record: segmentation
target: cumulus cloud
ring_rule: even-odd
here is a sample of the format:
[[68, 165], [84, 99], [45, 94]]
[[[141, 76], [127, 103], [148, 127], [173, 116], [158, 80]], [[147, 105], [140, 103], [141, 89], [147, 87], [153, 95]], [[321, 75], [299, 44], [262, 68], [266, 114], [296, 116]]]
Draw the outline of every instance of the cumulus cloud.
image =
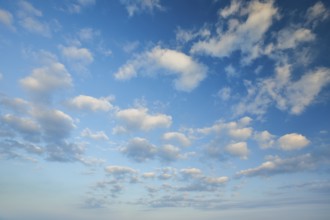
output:
[[100, 35], [100, 31], [96, 30], [92, 28], [83, 28], [79, 30], [78, 35], [81, 40], [86, 41], [90, 41], [94, 39], [96, 37]]
[[234, 156], [237, 156], [241, 158], [242, 159], [246, 159], [248, 158], [249, 150], [246, 142], [236, 142], [238, 143], [233, 143], [226, 146], [225, 150], [230, 154]]
[[84, 137], [90, 138], [96, 140], [109, 140], [108, 136], [106, 135], [104, 131], [100, 131], [92, 132], [89, 128], [85, 128], [81, 133], [81, 136]]
[[267, 161], [261, 164], [260, 166], [240, 171], [237, 174], [237, 176], [250, 176], [248, 177], [257, 176], [270, 176], [279, 174], [292, 173], [304, 171], [313, 169], [315, 166], [314, 160], [311, 154], [306, 154], [298, 156], [287, 158], [281, 158], [277, 156], [270, 156]]
[[128, 144], [121, 149], [122, 153], [123, 153], [129, 158], [136, 162], [144, 162], [146, 161], [154, 158], [157, 152], [157, 148], [153, 145], [149, 143], [147, 139], [136, 137], [129, 141]]
[[164, 139], [162, 140], [170, 141], [174, 141], [179, 143], [183, 146], [189, 146], [191, 143], [190, 139], [184, 134], [179, 132], [168, 132], [164, 133], [162, 137]]
[[41, 16], [42, 18], [43, 14], [40, 10], [36, 8], [30, 3], [26, 1], [21, 1], [17, 4], [19, 5], [19, 9], [18, 16], [20, 19], [19, 21], [22, 27], [29, 31], [33, 33], [36, 33], [46, 37], [50, 37], [51, 35], [51, 29], [49, 24], [45, 22], [41, 21]]
[[74, 46], [70, 46], [66, 47], [62, 46], [60, 48], [62, 53], [64, 57], [68, 58], [68, 59], [82, 62], [86, 64], [93, 62], [93, 57], [90, 51], [86, 48], [79, 48]]
[[70, 105], [70, 106], [80, 110], [87, 110], [96, 112], [97, 111], [106, 111], [104, 112], [111, 110], [113, 107], [111, 103], [109, 102], [109, 98], [105, 98], [101, 97], [102, 98], [97, 98], [90, 96], [84, 95], [80, 95], [76, 97], [75, 97], [67, 103]]
[[[244, 56], [244, 62], [248, 63], [252, 60], [260, 56], [260, 51], [261, 49], [260, 44], [263, 40], [264, 35], [268, 30], [277, 14], [277, 8], [273, 6], [274, 1], [252, 1], [246, 4], [249, 5], [242, 5], [245, 3], [238, 1], [232, 1], [230, 6], [219, 11], [219, 13], [222, 18], [226, 18], [235, 15], [235, 19], [230, 19], [228, 22], [228, 29], [224, 30], [218, 31], [218, 35], [205, 40], [201, 40], [195, 43], [191, 48], [191, 52], [197, 54], [204, 54], [220, 58], [227, 57], [233, 53], [233, 52], [238, 50], [242, 52]], [[246, 17], [246, 20], [242, 21], [242, 17]]]
[[127, 80], [137, 76], [143, 73], [146, 75], [153, 75], [156, 73], [162, 73], [168, 75], [168, 74], [177, 76], [174, 82], [175, 89], [188, 92], [196, 88], [205, 77], [206, 77], [207, 67], [194, 60], [193, 58], [181, 52], [169, 49], [163, 49], [157, 46], [151, 50], [138, 55], [135, 59], [128, 61], [124, 66], [120, 67], [118, 71], [114, 74], [115, 78], [119, 80]]
[[158, 149], [157, 154], [161, 161], [166, 162], [170, 162], [175, 161], [181, 158], [180, 151], [180, 149], [172, 145], [168, 144], [166, 144]]
[[0, 8], [0, 23], [4, 24], [4, 25], [13, 30], [15, 30], [15, 27], [13, 25], [13, 17], [11, 13], [10, 12]]
[[315, 26], [320, 22], [325, 20], [330, 17], [330, 10], [326, 8], [326, 6], [320, 1], [318, 1], [312, 6], [308, 9], [306, 15], [307, 23], [312, 25]]
[[292, 70], [290, 65], [285, 64], [276, 68], [274, 77], [267, 78], [259, 81], [255, 84], [246, 81], [246, 85], [248, 94], [244, 99], [235, 106], [236, 114], [252, 113], [256, 115], [261, 115], [265, 114], [267, 109], [275, 103], [277, 108], [283, 111], [288, 111], [292, 114], [298, 115], [302, 113], [308, 106], [312, 104], [322, 89], [330, 83], [330, 68], [317, 68], [304, 74], [300, 78], [295, 81], [291, 79]]
[[286, 49], [296, 48], [299, 44], [306, 42], [309, 42], [315, 40], [316, 36], [315, 35], [311, 30], [304, 28], [295, 28], [289, 27], [291, 28], [286, 28], [279, 31], [277, 38], [277, 43], [276, 48], [281, 50]]
[[141, 13], [145, 11], [152, 13], [155, 10], [162, 10], [164, 9], [160, 2], [160, 0], [120, 0], [121, 4], [123, 4], [125, 7], [130, 17], [135, 16], [133, 15]]
[[232, 92], [230, 87], [225, 87], [221, 89], [220, 89], [217, 94], [219, 98], [220, 98], [224, 101], [226, 101], [230, 99], [231, 98], [231, 94]]
[[200, 169], [196, 168], [184, 168], [186, 169], [181, 169], [180, 172], [184, 179], [194, 178], [198, 178], [202, 176], [202, 171]]
[[281, 149], [285, 150], [286, 151], [296, 150], [301, 149], [307, 146], [310, 142], [306, 137], [300, 134], [295, 133], [292, 133], [284, 135], [278, 139], [279, 144]]
[[128, 109], [119, 110], [115, 115], [117, 119], [122, 122], [123, 127], [121, 129], [117, 127], [118, 128], [114, 130], [116, 131], [120, 130], [124, 132], [130, 131], [134, 131], [138, 130], [147, 131], [157, 128], [165, 128], [169, 127], [172, 123], [172, 117], [164, 114], [149, 114], [147, 108], [130, 108]]
[[275, 143], [275, 135], [273, 135], [266, 130], [261, 132], [256, 132], [254, 135], [254, 139], [258, 142], [259, 146], [263, 149], [266, 149], [272, 147]]
[[57, 62], [53, 62], [47, 66], [39, 68], [33, 69], [32, 74], [20, 80], [21, 85], [36, 98], [40, 100], [48, 100], [55, 91], [59, 91], [72, 86], [72, 81], [71, 76], [63, 64]]

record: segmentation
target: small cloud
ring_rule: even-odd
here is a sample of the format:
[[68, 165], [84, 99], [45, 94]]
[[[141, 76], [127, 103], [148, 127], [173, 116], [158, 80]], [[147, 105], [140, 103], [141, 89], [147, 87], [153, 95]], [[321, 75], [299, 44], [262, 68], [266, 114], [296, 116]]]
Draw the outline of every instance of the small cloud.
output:
[[223, 101], [226, 101], [230, 99], [231, 95], [231, 88], [227, 87], [223, 87], [225, 88], [220, 89], [217, 94], [219, 98], [220, 97]]
[[80, 29], [78, 33], [79, 38], [83, 41], [90, 41], [94, 39], [95, 37], [100, 36], [100, 31], [96, 30], [95, 30], [92, 28], [82, 28], [84, 29]]
[[92, 132], [89, 128], [85, 128], [81, 133], [81, 136], [84, 137], [90, 138], [96, 140], [109, 140], [108, 136], [106, 135], [104, 131], [100, 131]]
[[184, 146], [189, 146], [191, 143], [190, 139], [184, 134], [179, 132], [167, 132], [163, 134], [162, 139], [168, 141], [174, 141], [179, 143]]
[[249, 150], [246, 142], [236, 142], [238, 143], [229, 144], [225, 149], [228, 153], [234, 156], [237, 156], [241, 158], [242, 159], [246, 159], [248, 158]]
[[320, 1], [318, 1], [312, 6], [308, 9], [306, 14], [307, 24], [312, 24], [313, 27], [315, 27], [318, 23], [323, 21], [330, 17], [330, 10], [326, 8], [326, 6]]
[[142, 138], [136, 137], [129, 141], [128, 144], [121, 149], [121, 152], [129, 158], [136, 162], [144, 162], [146, 161], [154, 158], [157, 152], [157, 148], [153, 145], [148, 142], [147, 140]]
[[123, 126], [120, 130], [125, 131], [132, 131], [137, 130], [148, 131], [157, 128], [165, 128], [169, 127], [172, 123], [172, 117], [164, 114], [149, 114], [147, 108], [128, 108], [130, 109], [119, 110], [116, 114], [116, 118], [120, 121], [122, 122]]
[[275, 135], [273, 135], [266, 130], [261, 132], [256, 132], [254, 135], [254, 139], [258, 142], [259, 146], [263, 149], [266, 149], [272, 147], [275, 143]]
[[163, 49], [158, 46], [151, 50], [138, 55], [135, 59], [129, 61], [117, 71], [114, 75], [117, 80], [128, 80], [134, 77], [136, 77], [142, 73], [146, 75], [154, 75], [161, 70], [165, 71], [165, 74], [175, 75], [174, 85], [177, 90], [188, 92], [192, 90], [197, 87], [202, 80], [206, 77], [207, 67], [201, 64], [194, 60], [189, 56], [181, 52], [169, 49]]
[[155, 10], [164, 10], [163, 6], [160, 4], [160, 0], [120, 0], [121, 4], [122, 4], [125, 6], [128, 13], [130, 17], [135, 16], [133, 15], [138, 14], [146, 11], [150, 13], [151, 13]]
[[4, 24], [7, 27], [12, 30], [15, 30], [15, 28], [13, 24], [13, 16], [10, 12], [0, 8], [0, 23]]
[[98, 111], [102, 111], [106, 112], [112, 109], [113, 107], [111, 103], [109, 102], [109, 98], [102, 98], [104, 97], [99, 98], [95, 98], [91, 96], [81, 95], [80, 95], [76, 97], [69, 101], [68, 100], [68, 105], [77, 109], [82, 110], [94, 111], [94, 112]]
[[278, 141], [281, 149], [287, 151], [296, 150], [301, 149], [307, 146], [310, 142], [306, 137], [300, 134], [294, 133], [290, 133], [292, 134], [287, 134], [279, 138]]
[[157, 156], [159, 157], [161, 161], [166, 162], [172, 162], [177, 160], [181, 158], [180, 151], [180, 149], [172, 145], [168, 144], [159, 148], [157, 152]]

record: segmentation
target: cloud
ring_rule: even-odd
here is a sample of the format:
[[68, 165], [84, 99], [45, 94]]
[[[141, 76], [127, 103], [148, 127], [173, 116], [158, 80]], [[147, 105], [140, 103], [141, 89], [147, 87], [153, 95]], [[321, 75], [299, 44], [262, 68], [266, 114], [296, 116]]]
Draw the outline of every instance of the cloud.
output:
[[78, 95], [80, 96], [75, 97], [68, 102], [69, 106], [73, 107], [80, 110], [85, 110], [97, 112], [95, 111], [104, 111], [106, 112], [112, 109], [113, 107], [111, 103], [109, 102], [109, 98], [102, 98], [104, 97], [99, 98], [95, 98], [91, 96], [82, 95]]
[[184, 134], [179, 132], [167, 132], [163, 134], [162, 139], [168, 141], [174, 141], [179, 143], [183, 146], [189, 146], [191, 143], [190, 139]]
[[267, 109], [275, 103], [277, 108], [283, 111], [287, 110], [292, 114], [299, 115], [310, 105], [311, 105], [323, 88], [327, 86], [330, 82], [330, 68], [317, 68], [304, 74], [298, 79], [294, 81], [291, 78], [292, 70], [290, 64], [284, 64], [284, 65], [277, 67], [275, 71], [275, 76], [261, 80], [254, 84], [250, 82], [246, 82], [246, 84], [248, 95], [238, 105], [234, 107], [238, 115], [247, 113], [251, 113], [257, 115], [264, 115]]
[[263, 149], [266, 149], [272, 147], [275, 143], [275, 135], [273, 135], [266, 130], [261, 132], [256, 132], [254, 135], [254, 139], [258, 142], [259, 146]]
[[83, 155], [85, 151], [85, 149], [84, 145], [75, 143], [71, 143], [67, 141], [63, 140], [53, 140], [53, 142], [50, 142], [45, 146], [47, 155], [46, 159], [50, 161], [61, 162], [74, 162], [79, 161], [85, 163]]
[[91, 6], [95, 5], [96, 1], [97, 0], [78, 0], [74, 1], [74, 3], [70, 3], [67, 7], [68, 7], [68, 11], [71, 13], [81, 13], [83, 9]]
[[230, 87], [225, 87], [221, 89], [220, 89], [217, 94], [223, 101], [226, 101], [230, 99], [231, 98], [231, 94], [232, 92]]
[[169, 127], [172, 123], [172, 117], [164, 114], [149, 114], [147, 108], [128, 108], [130, 109], [119, 110], [116, 114], [116, 118], [123, 123], [122, 131], [134, 131], [138, 130], [147, 131], [157, 128], [165, 128]]
[[135, 16], [133, 15], [141, 13], [145, 11], [152, 13], [150, 12], [152, 12], [157, 9], [158, 10], [164, 10], [163, 6], [160, 4], [160, 0], [120, 0], [120, 3], [124, 5], [130, 17]]
[[161, 161], [166, 162], [166, 163], [175, 161], [181, 158], [180, 151], [180, 149], [172, 145], [168, 144], [166, 144], [159, 148], [157, 152], [157, 156], [159, 157]]
[[13, 17], [11, 13], [5, 10], [0, 8], [0, 23], [4, 24], [6, 26], [12, 30], [15, 30], [15, 27], [13, 25]]
[[81, 133], [81, 136], [84, 137], [90, 138], [96, 140], [109, 140], [108, 136], [103, 132], [105, 131], [100, 131], [92, 132], [89, 128], [85, 128]]
[[226, 146], [225, 151], [234, 156], [237, 156], [241, 158], [242, 159], [246, 159], [248, 158], [249, 150], [246, 142], [236, 142], [238, 143], [233, 143]]
[[50, 37], [51, 35], [51, 29], [48, 23], [42, 22], [39, 18], [43, 17], [43, 13], [39, 10], [34, 7], [31, 3], [25, 1], [21, 1], [17, 4], [19, 5], [19, 10], [18, 15], [20, 19], [19, 21], [22, 27], [31, 32], [39, 34], [45, 37]]
[[200, 178], [202, 175], [202, 171], [200, 169], [196, 168], [185, 168], [180, 170], [180, 173], [183, 177], [183, 179], [198, 178]]
[[80, 61], [87, 64], [91, 63], [93, 61], [93, 57], [89, 50], [86, 48], [78, 48], [74, 46], [64, 47], [62, 45], [61, 49], [61, 53], [62, 51], [63, 56], [71, 60], [75, 60]]
[[237, 71], [231, 64], [227, 66], [226, 65], [225, 70], [226, 74], [228, 78], [233, 77], [237, 77], [238, 75]]
[[309, 42], [315, 40], [316, 38], [315, 34], [310, 30], [305, 28], [295, 28], [289, 27], [291, 28], [285, 28], [279, 31], [277, 38], [277, 44], [276, 48], [281, 50], [286, 49], [294, 49], [300, 44], [305, 42]]
[[169, 49], [163, 49], [157, 46], [151, 50], [138, 55], [135, 59], [129, 61], [117, 71], [114, 75], [116, 79], [121, 80], [127, 80], [137, 76], [142, 73], [146, 75], [155, 75], [155, 73], [162, 72], [167, 75], [168, 74], [174, 75], [177, 77], [174, 81], [175, 89], [188, 92], [196, 88], [205, 77], [206, 77], [207, 67], [201, 64], [194, 60], [189, 56], [181, 52]]
[[307, 23], [312, 25], [315, 26], [320, 22], [325, 20], [330, 17], [330, 11], [326, 7], [321, 1], [318, 1], [312, 6], [308, 9], [306, 15]]
[[105, 167], [105, 172], [109, 175], [113, 177], [116, 181], [116, 182], [124, 180], [129, 179], [132, 181], [138, 173], [138, 171], [130, 167], [113, 165], [114, 166], [109, 166]]
[[48, 100], [55, 91], [59, 91], [72, 86], [72, 81], [71, 76], [68, 72], [63, 64], [57, 62], [53, 62], [47, 66], [39, 68], [33, 69], [31, 75], [24, 78], [20, 80], [20, 84], [37, 99], [43, 101]]
[[78, 33], [79, 38], [84, 41], [90, 41], [94, 39], [95, 37], [100, 35], [100, 31], [96, 30], [95, 30], [92, 28], [82, 28], [84, 29], [80, 29]]
[[136, 162], [144, 162], [146, 161], [154, 158], [157, 152], [157, 148], [153, 145], [148, 142], [147, 140], [142, 138], [136, 137], [129, 141], [127, 145], [121, 149], [121, 152], [127, 156], [129, 158]]
[[[238, 19], [230, 19], [228, 22], [228, 29], [218, 31], [218, 35], [205, 40], [201, 40], [195, 43], [194, 44], [191, 49], [191, 53], [196, 54], [203, 54], [221, 58], [230, 56], [235, 51], [241, 51], [244, 57], [243, 63], [249, 63], [254, 59], [260, 56], [260, 51], [261, 49], [260, 44], [263, 40], [264, 35], [268, 30], [272, 24], [273, 20], [277, 15], [277, 9], [273, 5], [273, 1], [252, 1], [246, 5], [240, 5], [244, 3], [237, 1], [232, 1], [231, 6], [220, 11], [220, 15], [225, 18], [234, 14]], [[246, 20], [240, 22], [245, 16]]]
[[277, 156], [270, 156], [267, 161], [261, 164], [260, 166], [240, 171], [237, 174], [237, 176], [246, 176], [250, 177], [257, 176], [270, 176], [280, 174], [300, 172], [310, 170], [314, 168], [315, 168], [314, 157], [310, 154], [306, 154], [298, 156], [289, 158], [281, 158]]
[[306, 137], [300, 134], [295, 133], [292, 133], [284, 135], [278, 139], [279, 144], [281, 149], [285, 150], [286, 151], [296, 150], [301, 149], [307, 146], [310, 142]]

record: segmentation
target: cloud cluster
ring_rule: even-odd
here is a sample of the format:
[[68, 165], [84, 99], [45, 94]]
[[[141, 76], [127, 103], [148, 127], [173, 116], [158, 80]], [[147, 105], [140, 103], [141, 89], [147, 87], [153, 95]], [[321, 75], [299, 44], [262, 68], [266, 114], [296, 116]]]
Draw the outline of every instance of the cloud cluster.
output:
[[135, 59], [128, 61], [124, 66], [120, 67], [118, 71], [114, 74], [115, 78], [119, 80], [127, 80], [142, 74], [149, 75], [154, 75], [155, 73], [159, 73], [167, 75], [172, 75], [176, 76], [174, 83], [175, 89], [188, 92], [196, 88], [200, 83], [206, 76], [207, 70], [206, 66], [196, 61], [191, 57], [181, 52], [174, 50], [168, 49], [164, 49], [158, 46], [157, 46], [150, 50], [138, 55]]
[[111, 103], [108, 101], [110, 101], [109, 98], [105, 98], [101, 97], [102, 98], [97, 98], [90, 96], [84, 95], [80, 95], [75, 97], [68, 102], [69, 106], [81, 110], [86, 110], [95, 112], [98, 111], [102, 111], [106, 112], [112, 109], [113, 107]]
[[155, 10], [162, 10], [164, 9], [160, 2], [160, 0], [120, 0], [121, 4], [122, 4], [125, 6], [128, 13], [130, 17], [135, 16], [133, 15], [141, 13], [145, 11], [152, 13]]

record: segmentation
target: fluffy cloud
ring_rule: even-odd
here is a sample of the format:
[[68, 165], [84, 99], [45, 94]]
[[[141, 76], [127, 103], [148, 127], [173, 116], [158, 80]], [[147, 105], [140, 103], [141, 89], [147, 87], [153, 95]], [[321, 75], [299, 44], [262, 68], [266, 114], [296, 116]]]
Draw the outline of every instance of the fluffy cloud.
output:
[[114, 75], [116, 79], [121, 80], [127, 80], [137, 76], [138, 74], [143, 73], [153, 75], [158, 72], [162, 72], [168, 74], [176, 75], [177, 78], [174, 81], [175, 88], [178, 90], [189, 92], [198, 86], [201, 81], [206, 77], [207, 68], [203, 65], [194, 60], [189, 56], [183, 53], [173, 50], [167, 49], [163, 49], [157, 46], [151, 50], [146, 52], [139, 55], [134, 59], [129, 61], [117, 71]]
[[120, 0], [121, 3], [125, 6], [128, 13], [130, 17], [134, 16], [136, 14], [141, 13], [145, 11], [152, 12], [157, 9], [158, 10], [163, 10], [163, 8], [161, 4], [160, 5], [160, 0]]
[[167, 141], [175, 141], [179, 143], [184, 146], [189, 146], [191, 143], [190, 139], [185, 135], [183, 133], [177, 132], [168, 132], [163, 134], [162, 138]]
[[[214, 36], [209, 39], [197, 42], [192, 46], [191, 51], [193, 53], [210, 55], [216, 57], [226, 57], [232, 54], [233, 52], [238, 50], [242, 52], [244, 56], [244, 62], [248, 63], [260, 55], [260, 44], [263, 40], [264, 35], [270, 27], [274, 18], [277, 14], [277, 10], [274, 6], [272, 1], [252, 1], [245, 6], [243, 2], [233, 1], [230, 6], [220, 11], [220, 15], [224, 18], [235, 15], [238, 19], [230, 19], [228, 22], [228, 30], [224, 30], [218, 31], [218, 36]], [[246, 20], [242, 22], [240, 20], [247, 15]]]
[[230, 99], [231, 97], [231, 92], [232, 92], [230, 88], [231, 87], [225, 87], [221, 89], [220, 89], [217, 94], [223, 101], [226, 101]]
[[84, 29], [80, 29], [78, 33], [79, 38], [84, 41], [90, 41], [94, 39], [95, 37], [100, 35], [100, 31], [96, 30], [95, 30], [92, 28], [82, 28]]
[[295, 48], [300, 44], [304, 42], [306, 42], [313, 41], [316, 37], [314, 33], [313, 34], [311, 30], [304, 28], [285, 28], [278, 33], [277, 42], [277, 49], [282, 49], [280, 50], [286, 49]]
[[13, 30], [15, 29], [13, 25], [13, 17], [11, 13], [7, 11], [0, 8], [0, 23], [4, 24], [4, 25]]
[[175, 161], [181, 158], [180, 151], [180, 149], [172, 145], [168, 144], [163, 146], [158, 149], [157, 154], [161, 161], [166, 162], [170, 162]]
[[266, 149], [272, 147], [274, 145], [275, 141], [275, 136], [270, 133], [266, 130], [261, 132], [256, 132], [254, 135], [255, 140], [257, 141], [259, 145], [262, 149]]
[[126, 155], [126, 156], [134, 161], [139, 162], [143, 162], [147, 160], [152, 159], [154, 158], [157, 152], [157, 148], [153, 145], [149, 143], [146, 139], [140, 138], [136, 137], [138, 138], [133, 138], [133, 139], [129, 141], [127, 145], [120, 150]]
[[20, 80], [21, 85], [29, 92], [33, 95], [38, 99], [43, 100], [48, 100], [54, 91], [58, 91], [71, 86], [72, 82], [71, 76], [68, 72], [63, 64], [57, 62], [53, 62], [47, 66], [39, 68], [34, 69], [31, 74], [31, 75], [24, 78]]
[[93, 56], [90, 51], [86, 48], [78, 48], [74, 46], [71, 46], [67, 47], [61, 46], [60, 48], [62, 53], [64, 57], [68, 58], [70, 60], [81, 62], [85, 64], [89, 64], [94, 61], [92, 60], [94, 59]]
[[70, 106], [81, 110], [98, 111], [108, 111], [113, 108], [112, 107], [111, 103], [109, 102], [109, 98], [96, 98], [89, 96], [83, 95], [79, 95], [68, 102]]
[[246, 159], [248, 158], [249, 150], [246, 142], [239, 142], [237, 143], [233, 143], [228, 145], [225, 149], [228, 153], [234, 156], [237, 156], [241, 158], [242, 159]]
[[181, 169], [180, 172], [184, 179], [194, 178], [198, 178], [202, 176], [202, 171], [200, 169], [196, 168], [184, 168], [186, 169]]
[[317, 68], [302, 75], [300, 79], [293, 81], [291, 78], [291, 69], [290, 65], [286, 64], [276, 68], [275, 72], [275, 76], [261, 80], [255, 84], [248, 82], [246, 84], [248, 95], [236, 107], [235, 105], [236, 114], [243, 114], [247, 112], [259, 115], [265, 114], [267, 109], [275, 102], [277, 108], [283, 111], [287, 110], [291, 113], [297, 115], [302, 113], [316, 98], [323, 88], [327, 86], [330, 82], [330, 68]]
[[320, 22], [325, 20], [330, 17], [330, 11], [326, 7], [321, 1], [317, 1], [313, 6], [308, 9], [306, 15], [307, 23], [312, 25], [315, 26]]
[[283, 158], [283, 159], [277, 156], [273, 156], [268, 158], [268, 160], [257, 167], [244, 170], [241, 171], [237, 173], [237, 176], [270, 176], [278, 174], [299, 172], [309, 170], [315, 167], [314, 159], [313, 158], [311, 154], [307, 154], [303, 155], [289, 158]]
[[46, 37], [50, 37], [51, 35], [51, 29], [48, 23], [42, 22], [40, 18], [43, 16], [42, 12], [34, 7], [33, 5], [28, 2], [24, 1], [20, 1], [19, 4], [19, 10], [18, 15], [20, 19], [19, 21], [22, 27], [29, 31], [33, 33], [36, 33]]
[[116, 113], [116, 116], [123, 124], [121, 131], [130, 131], [139, 130], [146, 131], [157, 128], [165, 127], [165, 128], [170, 126], [172, 122], [172, 117], [164, 114], [149, 114], [147, 108], [132, 108], [128, 109], [120, 110]]
[[307, 146], [310, 142], [306, 137], [300, 134], [294, 133], [290, 133], [292, 134], [287, 134], [279, 138], [278, 141], [281, 149], [288, 151], [294, 150], [301, 149]]
[[83, 137], [87, 137], [95, 140], [109, 140], [108, 136], [103, 132], [105, 131], [101, 131], [93, 132], [88, 128], [86, 128], [81, 132], [81, 136]]

